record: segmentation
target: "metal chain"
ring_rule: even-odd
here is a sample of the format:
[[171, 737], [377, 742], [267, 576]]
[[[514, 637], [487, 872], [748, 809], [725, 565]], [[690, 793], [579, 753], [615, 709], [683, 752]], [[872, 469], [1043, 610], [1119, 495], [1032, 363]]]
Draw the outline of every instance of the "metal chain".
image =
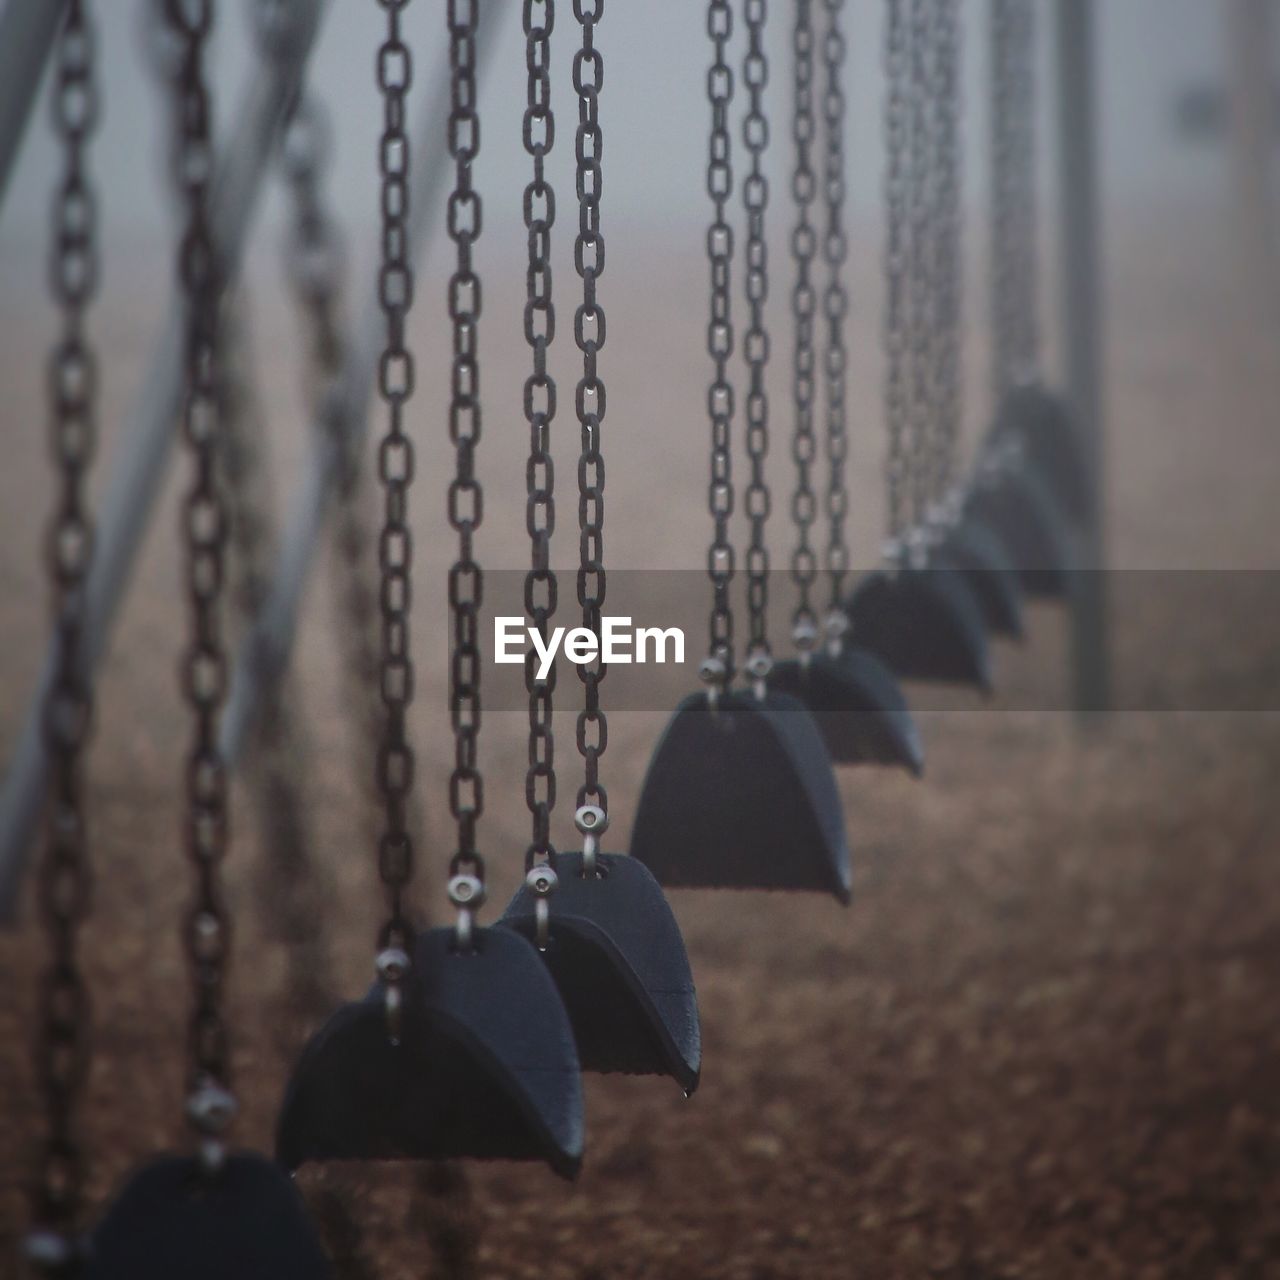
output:
[[748, 663], [755, 678], [762, 678], [771, 664], [767, 625], [769, 555], [765, 535], [772, 500], [766, 478], [769, 407], [765, 377], [770, 353], [769, 335], [765, 325], [765, 311], [768, 295], [768, 264], [765, 225], [769, 188], [763, 161], [769, 138], [769, 126], [763, 103], [768, 80], [768, 64], [765, 50], [766, 0], [743, 0], [748, 45], [743, 59], [743, 80], [749, 95], [742, 136], [750, 164], [743, 186], [743, 203], [747, 228], [744, 284], [748, 315], [743, 347], [749, 379], [745, 406], [745, 435], [751, 476], [745, 490], [745, 505], [751, 531], [746, 564], [749, 631]]
[[991, 274], [993, 320], [993, 382], [997, 401], [1014, 383], [1033, 372], [1039, 359], [1037, 218], [1035, 159], [1036, 109], [1035, 74], [1035, 14], [1030, 0], [993, 0], [991, 11], [991, 147], [992, 151]]
[[715, 369], [707, 400], [712, 433], [708, 501], [714, 532], [708, 555], [708, 572], [713, 585], [708, 662], [704, 668], [713, 686], [724, 687], [733, 676], [734, 645], [730, 590], [735, 568], [734, 551], [729, 536], [729, 523], [734, 507], [731, 455], [731, 437], [735, 394], [727, 371], [734, 344], [731, 310], [731, 271], [734, 233], [726, 215], [733, 188], [728, 117], [733, 95], [733, 73], [726, 56], [734, 18], [729, 0], [709, 0], [707, 27], [713, 46], [713, 59], [707, 82], [711, 113], [707, 185], [714, 211], [707, 238], [711, 288], [707, 346]]
[[909, 284], [908, 203], [907, 177], [910, 152], [910, 45], [905, 0], [887, 0], [885, 62], [887, 89], [885, 112], [886, 167], [885, 187], [886, 233], [884, 256], [885, 290], [884, 348], [886, 365], [884, 395], [888, 447], [885, 471], [887, 493], [886, 550], [889, 560], [898, 558], [908, 519], [906, 497], [909, 463], [909, 400], [907, 383], [908, 291]]
[[1017, 373], [1023, 380], [1032, 374], [1038, 363], [1040, 345], [1038, 311], [1038, 210], [1035, 156], [1037, 107], [1035, 50], [1035, 5], [1027, 0], [1015, 6], [1011, 45], [1013, 86], [1011, 124], [1013, 130], [1012, 169], [1014, 224], [1014, 241], [1016, 256], [1015, 330]]
[[934, 165], [935, 287], [935, 369], [936, 408], [930, 467], [930, 499], [934, 506], [933, 519], [941, 519], [955, 477], [963, 415], [962, 311], [963, 305], [963, 223], [961, 190], [960, 89], [960, 58], [959, 0], [937, 0], [933, 76], [935, 91]]
[[386, 35], [377, 56], [377, 81], [384, 103], [384, 124], [379, 147], [382, 226], [378, 295], [386, 321], [386, 342], [378, 366], [378, 389], [387, 410], [386, 429], [378, 449], [378, 469], [384, 497], [384, 519], [378, 546], [382, 640], [380, 689], [387, 716], [375, 775], [384, 800], [385, 822], [378, 849], [379, 874], [387, 892], [389, 917], [380, 934], [380, 948], [408, 952], [413, 930], [405, 912], [404, 895], [413, 870], [413, 840], [407, 828], [407, 799], [413, 782], [414, 756], [407, 735], [407, 710], [414, 693], [414, 672], [410, 641], [412, 536], [407, 517], [407, 497], [414, 470], [414, 446], [404, 429], [405, 406], [414, 389], [414, 358], [406, 343], [406, 318], [412, 302], [414, 280], [408, 245], [410, 143], [405, 128], [405, 102], [412, 78], [411, 50], [401, 38], [400, 19], [408, 0], [379, 0], [387, 15]]
[[481, 282], [473, 268], [472, 249], [481, 229], [482, 201], [472, 185], [471, 167], [480, 146], [480, 126], [476, 106], [475, 47], [478, 0], [448, 0], [451, 79], [451, 109], [447, 127], [448, 148], [455, 165], [455, 186], [448, 199], [447, 228], [456, 248], [456, 266], [448, 287], [448, 312], [452, 323], [453, 349], [449, 434], [455, 448], [456, 470], [448, 490], [448, 519], [458, 536], [458, 556], [449, 573], [449, 603], [453, 621], [453, 647], [451, 669], [451, 717], [455, 738], [455, 765], [449, 784], [450, 809], [457, 823], [458, 845], [450, 864], [451, 877], [472, 875], [483, 891], [484, 863], [476, 847], [476, 827], [483, 808], [483, 781], [477, 765], [477, 741], [481, 718], [478, 614], [482, 591], [482, 572], [473, 555], [473, 536], [483, 517], [482, 489], [475, 476], [474, 459], [482, 427], [478, 361], [478, 323], [482, 307]]
[[89, 910], [91, 877], [82, 789], [82, 757], [92, 717], [92, 696], [82, 657], [86, 578], [95, 538], [85, 495], [85, 476], [96, 445], [96, 356], [85, 335], [85, 316], [98, 281], [97, 208], [86, 167], [87, 142], [97, 126], [99, 110], [95, 65], [96, 33], [82, 0], [70, 0], [57, 46], [52, 116], [63, 155], [63, 171], [55, 193], [50, 264], [51, 289], [61, 313], [61, 334], [49, 356], [50, 443], [61, 486], [44, 548], [51, 589], [57, 663], [45, 710], [44, 733], [50, 765], [50, 803], [45, 848], [39, 874], [39, 900], [49, 957], [40, 988], [40, 1018], [34, 1065], [45, 1107], [46, 1123], [33, 1197], [32, 1257], [52, 1269], [70, 1260], [70, 1240], [82, 1206], [85, 1159], [77, 1137], [77, 1113], [89, 1066], [90, 1006], [78, 955], [79, 929]]
[[816, 449], [813, 415], [815, 368], [814, 320], [817, 299], [812, 276], [818, 241], [810, 216], [816, 193], [816, 179], [811, 159], [816, 124], [813, 107], [814, 40], [810, 0], [796, 0], [793, 34], [793, 108], [792, 133], [796, 163], [792, 174], [792, 194], [797, 213], [791, 239], [791, 250], [797, 273], [792, 293], [793, 331], [793, 384], [794, 420], [792, 454], [797, 473], [791, 513], [798, 536], [791, 560], [791, 576], [799, 595], [792, 619], [793, 638], [802, 656], [812, 651], [817, 642], [817, 624], [812, 605], [812, 590], [818, 571], [810, 534], [818, 512], [811, 476]]
[[[579, 227], [574, 246], [575, 268], [583, 283], [583, 299], [574, 316], [574, 339], [583, 356], [583, 374], [575, 390], [575, 409], [581, 429], [581, 451], [578, 468], [580, 557], [576, 588], [584, 625], [600, 642], [606, 586], [603, 544], [605, 468], [601, 448], [601, 428], [606, 409], [606, 388], [597, 371], [597, 358], [606, 341], [605, 313], [597, 298], [597, 282], [605, 263], [605, 241], [600, 231], [601, 161], [603, 142], [598, 113], [598, 97], [603, 81], [603, 57], [594, 42], [595, 25], [603, 16], [604, 0], [573, 0], [574, 15], [581, 27], [581, 44], [573, 59], [573, 87], [578, 96], [579, 120], [575, 142]], [[584, 781], [577, 794], [577, 806], [596, 805], [608, 815], [607, 791], [599, 780], [599, 762], [607, 747], [607, 722], [600, 703], [600, 684], [607, 671], [601, 652], [592, 662], [577, 666], [584, 689], [584, 704], [577, 718], [576, 743], [584, 762]]]
[[[555, 18], [555, 0], [524, 0], [523, 27], [526, 38], [527, 101], [523, 122], [523, 144], [532, 161], [532, 178], [524, 190], [523, 213], [528, 240], [527, 292], [524, 313], [524, 334], [532, 353], [532, 372], [525, 382], [523, 404], [530, 435], [530, 451], [526, 471], [526, 524], [531, 543], [531, 564], [525, 578], [524, 610], [545, 643], [557, 604], [558, 580], [550, 565], [550, 545], [555, 526], [554, 469], [549, 437], [556, 408], [556, 384], [547, 369], [548, 350], [555, 337], [555, 314], [552, 295], [551, 232], [555, 218], [554, 190], [545, 179], [545, 159], [554, 146], [554, 115], [551, 105], [551, 39]], [[529, 740], [525, 792], [532, 825], [531, 841], [526, 854], [526, 869], [556, 859], [549, 826], [556, 799], [556, 778], [554, 766], [553, 704], [557, 673], [554, 662], [543, 681], [537, 680], [537, 654], [531, 646], [525, 656], [524, 673], [528, 699]]]
[[192, 1106], [188, 1109], [194, 1125], [208, 1136], [216, 1127], [194, 1102], [216, 1094], [229, 1099], [230, 1041], [222, 1010], [225, 967], [229, 955], [230, 925], [220, 886], [220, 871], [228, 841], [228, 780], [217, 742], [218, 721], [225, 694], [227, 663], [221, 632], [220, 610], [228, 519], [218, 474], [222, 435], [220, 418], [219, 307], [223, 281], [209, 222], [209, 190], [213, 165], [212, 108], [205, 76], [205, 57], [215, 9], [212, 0], [196, 3], [166, 0], [167, 23], [182, 51], [175, 87], [175, 168], [187, 216], [178, 256], [178, 270], [186, 300], [186, 382], [183, 425], [194, 473], [183, 503], [182, 524], [193, 632], [183, 662], [184, 689], [194, 715], [195, 731], [187, 768], [187, 843], [196, 878], [196, 899], [185, 921], [186, 945], [194, 983], [195, 1006], [190, 1025]]
[[845, 186], [844, 122], [845, 102], [842, 81], [847, 47], [841, 27], [844, 0], [824, 0], [828, 20], [822, 43], [824, 76], [822, 109], [825, 139], [823, 186], [825, 217], [822, 246], [827, 277], [823, 295], [823, 310], [826, 323], [826, 344], [823, 362], [826, 423], [826, 447], [829, 471], [826, 504], [829, 525], [827, 563], [830, 591], [827, 626], [829, 643], [838, 650], [848, 623], [842, 608], [844, 583], [849, 571], [846, 526], [848, 507], [846, 474], [847, 454], [847, 358], [843, 333], [849, 305], [843, 275], [848, 249], [844, 218]]
[[935, 0], [912, 0], [910, 23], [910, 158], [908, 188], [909, 284], [908, 300], [910, 404], [909, 486], [913, 548], [927, 523], [930, 494], [930, 445], [934, 425], [935, 317], [933, 170], [933, 84], [931, 54]]

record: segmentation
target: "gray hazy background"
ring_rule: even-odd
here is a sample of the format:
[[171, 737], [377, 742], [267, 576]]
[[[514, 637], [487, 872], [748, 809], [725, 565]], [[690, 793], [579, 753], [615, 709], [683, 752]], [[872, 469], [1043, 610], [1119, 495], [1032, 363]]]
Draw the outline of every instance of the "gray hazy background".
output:
[[[606, 132], [606, 218], [613, 231], [643, 231], [697, 245], [705, 215], [703, 179], [707, 110], [702, 94], [708, 51], [701, 0], [610, 0], [599, 35], [607, 66], [602, 115]], [[1179, 146], [1170, 123], [1170, 102], [1181, 87], [1223, 76], [1222, 6], [1215, 0], [1104, 0], [1097, 5], [1107, 201], [1122, 208], [1157, 207], [1199, 193], [1211, 193], [1225, 174], [1224, 149]], [[140, 251], [165, 229], [165, 197], [156, 91], [141, 53], [145, 0], [109, 0], [98, 5], [107, 75], [106, 115], [93, 166], [109, 186], [105, 199], [108, 235]], [[367, 246], [376, 208], [372, 164], [380, 108], [372, 82], [373, 57], [383, 22], [374, 0], [332, 0], [313, 62], [312, 82], [324, 94], [334, 117], [337, 152], [335, 201], [356, 246]], [[517, 190], [526, 168], [519, 141], [525, 86], [517, 0], [482, 94], [484, 132], [478, 179], [486, 198], [487, 250], [501, 240], [519, 247]], [[852, 0], [846, 20], [850, 55], [848, 118], [852, 206], [855, 217], [875, 212], [881, 168], [881, 2]], [[29, 131], [0, 223], [0, 259], [8, 269], [40, 271], [31, 249], [43, 250], [43, 230], [55, 162], [43, 114]], [[258, 73], [244, 0], [223, 0], [216, 43], [220, 121], [244, 80]], [[986, 5], [966, 5], [971, 193], [979, 191], [985, 124]], [[567, 67], [577, 35], [570, 0], [563, 0], [557, 13], [555, 103], [562, 119], [553, 175], [570, 190], [572, 99]], [[413, 101], [421, 101], [441, 61], [444, 0], [420, 0], [409, 9], [406, 28], [417, 58]], [[776, 120], [772, 161], [775, 175], [786, 162], [789, 77], [788, 5], [773, 4], [770, 97]], [[275, 192], [259, 232], [279, 221], [280, 201]], [[1047, 51], [1050, 12], [1044, 8], [1040, 42]]]

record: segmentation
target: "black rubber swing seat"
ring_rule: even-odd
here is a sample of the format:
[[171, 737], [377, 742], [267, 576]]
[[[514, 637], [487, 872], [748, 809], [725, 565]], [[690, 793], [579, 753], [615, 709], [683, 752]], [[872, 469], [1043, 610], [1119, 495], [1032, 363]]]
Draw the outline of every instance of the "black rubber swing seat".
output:
[[[585, 875], [582, 852], [565, 852], [555, 857], [556, 888], [547, 900], [549, 911], [548, 945], [541, 955], [559, 990], [576, 1038], [579, 1058], [584, 1070], [605, 1073], [669, 1075], [690, 1095], [697, 1087], [701, 1063], [700, 1023], [693, 979], [681, 931], [659, 884], [645, 865], [630, 857], [598, 852], [595, 875]], [[537, 896], [527, 884], [518, 891], [499, 923], [535, 941]]]
[[1024, 464], [1005, 468], [997, 475], [980, 477], [965, 501], [965, 515], [987, 526], [1002, 543], [1016, 567], [1023, 590], [1031, 597], [1061, 599], [1071, 594], [1071, 575], [1075, 560], [1071, 530], [1063, 511], [1044, 477], [1037, 468]]
[[1085, 448], [1072, 414], [1063, 398], [1039, 382], [1030, 382], [1015, 386], [1007, 392], [998, 408], [990, 439], [996, 444], [1010, 437], [1017, 439], [1023, 457], [1040, 472], [1064, 511], [1076, 522], [1086, 519], [1093, 506], [1093, 490]]
[[233, 1154], [216, 1173], [206, 1173], [192, 1157], [162, 1157], [134, 1174], [93, 1234], [88, 1259], [80, 1280], [294, 1280], [329, 1280], [333, 1273], [291, 1178], [277, 1165], [254, 1154]]
[[376, 983], [364, 1000], [343, 1006], [307, 1045], [286, 1092], [277, 1128], [277, 1158], [290, 1171], [308, 1160], [478, 1158], [546, 1161], [561, 1177], [576, 1177], [583, 1156], [584, 1124], [580, 1068], [572, 1029], [557, 990], [537, 952], [519, 934], [504, 928], [475, 929], [473, 951], [458, 952], [453, 928], [435, 928], [419, 935], [414, 947], [412, 973], [406, 988], [398, 1043], [389, 1037], [383, 985]]
[[775, 663], [769, 678], [770, 687], [801, 700], [817, 722], [832, 760], [839, 764], [878, 764], [900, 766], [919, 778], [924, 770], [924, 752], [920, 734], [896, 678], [883, 661], [863, 648], [846, 648], [837, 658], [822, 652], [812, 653], [807, 662], [791, 659]]
[[981, 608], [959, 572], [947, 567], [874, 572], [863, 578], [844, 605], [850, 624], [849, 643], [879, 656], [900, 679], [927, 682], [973, 684], [985, 693], [991, 689], [990, 663], [985, 624]]
[[706, 693], [693, 694], [682, 701], [654, 750], [642, 789], [632, 834], [631, 852], [664, 886], [823, 891], [847, 904], [851, 890], [850, 862], [841, 806], [828, 753], [819, 728], [801, 700], [771, 689], [763, 699], [748, 691], [722, 692], [713, 709]]
[[992, 634], [1013, 639], [1022, 639], [1024, 635], [1021, 585], [1017, 568], [1001, 540], [983, 522], [966, 517], [952, 528], [931, 555], [931, 563], [937, 567], [952, 569], [959, 573], [980, 607], [986, 626]]

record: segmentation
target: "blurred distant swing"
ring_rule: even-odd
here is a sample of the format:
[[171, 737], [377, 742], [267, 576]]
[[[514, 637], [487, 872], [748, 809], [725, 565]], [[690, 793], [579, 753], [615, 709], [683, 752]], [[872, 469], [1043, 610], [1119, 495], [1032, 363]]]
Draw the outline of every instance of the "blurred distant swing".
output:
[[848, 253], [844, 224], [845, 162], [843, 139], [845, 42], [840, 26], [842, 4], [823, 0], [829, 22], [822, 38], [824, 79], [822, 89], [825, 162], [821, 181], [826, 219], [821, 241], [828, 279], [821, 296], [827, 336], [823, 362], [829, 479], [826, 500], [830, 537], [827, 553], [830, 598], [823, 644], [810, 595], [819, 570], [809, 537], [818, 506], [809, 478], [817, 444], [813, 426], [816, 377], [814, 319], [818, 294], [811, 276], [819, 235], [809, 219], [817, 181], [810, 158], [816, 132], [813, 105], [814, 38], [811, 0], [797, 0], [793, 33], [795, 166], [792, 185], [798, 217], [791, 240], [797, 275], [792, 297], [794, 318], [793, 385], [795, 412], [792, 451], [798, 478], [791, 511], [797, 534], [790, 572], [800, 597], [791, 622], [797, 658], [776, 662], [769, 676], [770, 687], [800, 698], [813, 713], [835, 762], [898, 764], [919, 776], [925, 759], [919, 735], [893, 673], [874, 653], [847, 644], [848, 621], [840, 605], [849, 561], [844, 527], [847, 513], [846, 356], [844, 334], [848, 305], [841, 272]]
[[[957, 198], [949, 186], [958, 180], [954, 145], [959, 33], [955, 0], [888, 0], [886, 33], [887, 95], [885, 415], [888, 438], [886, 568], [860, 581], [846, 602], [853, 641], [874, 651], [903, 679], [974, 685], [988, 691], [991, 679], [985, 621], [978, 597], [963, 574], [946, 558], [933, 559], [934, 548], [951, 532], [945, 497], [958, 422], [958, 255]], [[950, 290], [941, 288], [939, 267], [949, 263]]]
[[1038, 281], [1037, 186], [1037, 87], [1034, 12], [1032, 0], [991, 0], [992, 93], [991, 293], [996, 419], [983, 447], [974, 484], [964, 509], [990, 527], [1006, 545], [1029, 595], [1059, 597], [1066, 596], [1076, 558], [1071, 520], [1086, 521], [1094, 502], [1083, 446], [1065, 402], [1041, 382]]
[[576, 1173], [582, 1156], [583, 1124], [580, 1070], [571, 1026], [555, 987], [535, 949], [513, 931], [474, 925], [485, 895], [484, 862], [474, 843], [484, 795], [475, 756], [480, 718], [479, 610], [482, 577], [473, 555], [473, 535], [482, 517], [482, 493], [473, 466], [481, 425], [478, 347], [481, 283], [473, 267], [472, 248], [481, 226], [481, 199], [471, 184], [471, 165], [481, 145], [474, 70], [477, 5], [458, 0], [447, 5], [453, 107], [446, 127], [456, 172], [447, 225], [458, 256], [447, 299], [453, 327], [453, 370], [449, 423], [458, 467], [448, 495], [448, 515], [459, 537], [459, 557], [448, 576], [453, 643], [450, 686], [456, 760], [449, 791], [460, 844], [450, 864], [449, 896], [457, 911], [456, 925], [415, 934], [403, 901], [413, 869], [413, 840], [404, 823], [414, 761], [406, 736], [406, 710], [414, 692], [409, 626], [412, 537], [407, 521], [407, 491], [413, 475], [413, 447], [403, 422], [414, 379], [412, 354], [404, 342], [414, 283], [407, 242], [409, 148], [403, 120], [413, 61], [399, 31], [406, 0], [380, 0], [389, 25], [376, 65], [386, 113], [378, 160], [382, 174], [383, 252], [379, 292], [387, 323], [387, 342], [379, 367], [379, 386], [389, 414], [378, 462], [387, 505], [379, 550], [383, 631], [381, 690], [388, 718], [377, 770], [387, 812], [378, 861], [391, 912], [379, 938], [378, 980], [365, 999], [340, 1009], [304, 1050], [284, 1099], [277, 1132], [277, 1157], [291, 1170], [306, 1160], [470, 1157], [544, 1160], [566, 1177]]
[[[609, 825], [607, 792], [599, 779], [599, 764], [607, 745], [607, 722], [599, 701], [604, 669], [602, 655], [578, 669], [584, 686], [584, 706], [577, 718], [577, 742], [586, 767], [574, 821], [584, 841], [582, 852], [556, 852], [549, 833], [556, 787], [552, 718], [555, 669], [539, 682], [536, 651], [530, 646], [525, 655], [525, 679], [529, 697], [529, 750], [526, 795], [534, 829], [526, 858], [526, 880], [500, 921], [533, 941], [546, 962], [567, 1008], [584, 1070], [671, 1075], [689, 1093], [696, 1087], [701, 1063], [700, 1030], [692, 975], [677, 921], [648, 868], [633, 858], [600, 852], [598, 843]], [[523, 0], [529, 90], [523, 137], [534, 166], [523, 200], [529, 252], [524, 333], [533, 353], [533, 371], [525, 383], [524, 407], [531, 433], [527, 472], [527, 523], [533, 559], [525, 580], [526, 611], [545, 641], [559, 590], [549, 559], [554, 522], [554, 478], [550, 442], [556, 391], [546, 365], [555, 325], [550, 257], [555, 192], [544, 176], [544, 162], [555, 141], [549, 67], [555, 0]], [[605, 262], [605, 240], [599, 229], [603, 144], [597, 109], [605, 65], [593, 38], [605, 0], [574, 0], [583, 40], [572, 65], [580, 112], [576, 150], [580, 223], [574, 253], [584, 297], [575, 314], [574, 334], [584, 362], [575, 400], [581, 431], [579, 474], [580, 566], [577, 577], [583, 627], [599, 638], [607, 585], [603, 555], [605, 469], [600, 441], [606, 388], [596, 366], [605, 341], [605, 313], [595, 290]]]
[[726, 218], [732, 187], [729, 115], [734, 76], [725, 58], [734, 20], [729, 0], [710, 0], [707, 24], [715, 55], [707, 83], [713, 113], [707, 177], [715, 214], [706, 239], [711, 271], [711, 315], [707, 333], [715, 375], [707, 397], [712, 429], [710, 504], [714, 533], [707, 564], [713, 587], [709, 654], [700, 668], [707, 690], [682, 701], [654, 751], [642, 789], [630, 850], [666, 886], [810, 890], [830, 893], [847, 903], [852, 885], [844, 819], [823, 734], [802, 701], [767, 685], [773, 664], [767, 633], [768, 555], [764, 535], [770, 500], [764, 472], [769, 407], [763, 381], [769, 340], [763, 321], [768, 279], [765, 222], [768, 187], [761, 165], [768, 134], [762, 106], [767, 74], [764, 0], [744, 0], [748, 44], [742, 68], [751, 99], [744, 134], [753, 164], [743, 188], [747, 220], [746, 289], [750, 318], [745, 347], [748, 369], [747, 446], [751, 467], [746, 506], [752, 530], [747, 565], [750, 632], [746, 690], [735, 690], [733, 624], [729, 594], [735, 563], [728, 527], [733, 505], [730, 438], [735, 403], [728, 370], [733, 344], [730, 298], [733, 232]]
[[963, 346], [964, 330], [963, 305], [964, 262], [963, 181], [964, 172], [961, 124], [963, 58], [960, 4], [941, 0], [936, 11], [937, 36], [932, 64], [934, 173], [931, 222], [932, 232], [933, 396], [936, 404], [929, 423], [927, 461], [920, 478], [926, 496], [926, 552], [930, 568], [958, 570], [978, 603], [989, 632], [1016, 639], [1022, 637], [1022, 595], [1016, 568], [1005, 547], [988, 527], [964, 512], [964, 486], [957, 474], [964, 416]]
[[184, 923], [195, 1005], [189, 1031], [190, 1085], [186, 1114], [199, 1139], [194, 1157], [161, 1157], [132, 1176], [93, 1234], [84, 1274], [90, 1280], [183, 1276], [198, 1280], [222, 1280], [229, 1275], [268, 1275], [298, 1280], [329, 1276], [329, 1265], [306, 1217], [302, 1199], [282, 1169], [258, 1154], [228, 1153], [224, 1141], [237, 1109], [230, 1078], [231, 1039], [222, 1007], [231, 925], [218, 876], [228, 842], [228, 776], [216, 742], [225, 685], [225, 662], [219, 618], [227, 531], [227, 511], [217, 469], [221, 438], [219, 313], [223, 280], [208, 222], [212, 111], [205, 75], [205, 57], [213, 20], [213, 5], [185, 6], [175, 1], [164, 8], [182, 56], [172, 83], [176, 172], [185, 202], [186, 223], [179, 248], [179, 276], [186, 294], [184, 430], [195, 474], [184, 500], [183, 527], [193, 630], [184, 663], [184, 683], [196, 726], [186, 777], [188, 850], [196, 885], [196, 902]]

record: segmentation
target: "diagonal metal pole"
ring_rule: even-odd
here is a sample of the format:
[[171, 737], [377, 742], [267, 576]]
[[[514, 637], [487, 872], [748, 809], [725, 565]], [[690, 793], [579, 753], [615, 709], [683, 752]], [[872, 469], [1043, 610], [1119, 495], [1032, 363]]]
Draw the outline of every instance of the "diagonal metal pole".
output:
[[8, 0], [0, 10], [0, 209], [3, 205], [8, 182], [14, 167], [28, 120], [38, 96], [43, 71], [51, 52], [66, 0]]
[[[108, 481], [87, 589], [87, 616], [81, 660], [89, 677], [100, 662], [163, 477], [176, 427], [182, 389], [182, 314], [176, 294], [171, 300], [138, 402]], [[267, 62], [265, 74], [253, 78], [221, 157], [211, 194], [213, 232], [229, 281], [235, 277], [264, 178], [286, 113], [294, 98], [328, 0], [299, 0], [293, 11], [295, 38]], [[26, 854], [43, 801], [46, 769], [41, 717], [51, 675], [59, 658], [52, 648], [31, 699], [25, 723], [0, 791], [0, 923], [12, 922]]]
[[[375, 286], [366, 305], [329, 405], [346, 439], [314, 423], [310, 438], [315, 442], [304, 478], [292, 504], [283, 533], [270, 591], [259, 613], [257, 623], [244, 638], [233, 674], [221, 731], [221, 749], [226, 760], [235, 760], [261, 704], [264, 684], [278, 676], [288, 662], [302, 598], [343, 457], [358, 454], [367, 430], [367, 410], [386, 329]], [[447, 122], [450, 104], [448, 68], [437, 75], [416, 136], [412, 140], [413, 154], [422, 158], [414, 164], [410, 209], [409, 251], [411, 260], [444, 209], [444, 183], [448, 173]], [[476, 40], [477, 78], [481, 79], [502, 27], [501, 17], [513, 0], [497, 0], [482, 11]]]

